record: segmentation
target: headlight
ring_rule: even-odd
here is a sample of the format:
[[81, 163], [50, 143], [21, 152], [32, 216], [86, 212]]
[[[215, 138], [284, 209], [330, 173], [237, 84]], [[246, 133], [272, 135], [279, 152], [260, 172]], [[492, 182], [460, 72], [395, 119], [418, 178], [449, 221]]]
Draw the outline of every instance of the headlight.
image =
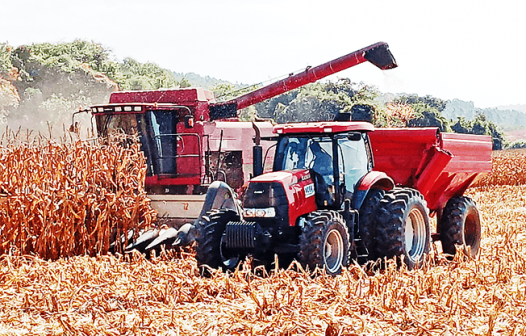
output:
[[270, 207], [272, 208], [256, 209], [250, 208], [244, 209], [244, 217], [251, 217], [268, 218], [272, 218], [276, 216], [275, 209], [276, 208]]

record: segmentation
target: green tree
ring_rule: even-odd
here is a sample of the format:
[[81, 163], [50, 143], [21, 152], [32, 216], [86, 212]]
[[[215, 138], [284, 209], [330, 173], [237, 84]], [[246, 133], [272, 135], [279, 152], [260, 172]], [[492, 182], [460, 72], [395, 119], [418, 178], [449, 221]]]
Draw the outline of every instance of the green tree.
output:
[[503, 133], [496, 124], [486, 118], [485, 114], [479, 114], [471, 121], [467, 121], [463, 118], [459, 117], [456, 123], [452, 127], [453, 131], [457, 133], [473, 134], [482, 135], [490, 135], [492, 138], [493, 149], [498, 150], [503, 149], [507, 144]]
[[11, 57], [12, 47], [8, 45], [5, 43], [0, 43], [0, 75], [4, 73], [10, 72], [13, 66], [11, 61]]
[[402, 95], [395, 99], [395, 102], [409, 104], [413, 105], [414, 104], [418, 104], [422, 103], [441, 112], [446, 108], [447, 101], [428, 95], [421, 97], [416, 94], [406, 94]]
[[125, 58], [119, 69], [120, 77], [118, 82], [120, 87], [125, 90], [153, 90], [161, 88], [170, 88], [178, 86], [179, 84], [175, 79], [172, 72], [162, 68], [153, 63], [140, 63], [131, 58]]
[[408, 127], [437, 127], [443, 132], [451, 132], [452, 130], [447, 119], [443, 116], [437, 108], [431, 106], [426, 103], [418, 101], [418, 102], [410, 104], [414, 111], [414, 116], [407, 124]]

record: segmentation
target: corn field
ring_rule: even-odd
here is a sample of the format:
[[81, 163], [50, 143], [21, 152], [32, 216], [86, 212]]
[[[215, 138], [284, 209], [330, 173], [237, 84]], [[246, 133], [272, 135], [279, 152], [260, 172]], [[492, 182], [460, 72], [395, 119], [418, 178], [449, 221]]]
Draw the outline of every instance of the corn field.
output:
[[[129, 230], [139, 230], [150, 225], [155, 215], [149, 204], [144, 188], [144, 180], [146, 172], [145, 160], [138, 143], [122, 146], [120, 140], [116, 138], [105, 144], [82, 141], [73, 141], [60, 143], [40, 137], [32, 140], [20, 141], [20, 136], [7, 132], [2, 138], [2, 145], [0, 149], [0, 254], [9, 253], [12, 249], [24, 254], [35, 254], [45, 259], [55, 259], [62, 257], [87, 254], [92, 256], [106, 253], [110, 248], [110, 243]], [[122, 249], [118, 238], [116, 250]]]
[[526, 150], [522, 149], [516, 149], [514, 150], [494, 151], [492, 159], [493, 161], [493, 165], [492, 172], [486, 175], [473, 186], [513, 185], [526, 185]]
[[322, 274], [314, 277], [294, 265], [289, 269], [276, 268], [267, 274], [261, 269], [252, 270], [249, 261], [229, 276], [217, 270], [208, 277], [201, 277], [191, 251], [172, 252], [147, 260], [141, 254], [121, 255], [76, 256], [53, 261], [26, 255], [3, 255], [0, 260], [0, 335], [7, 335], [328, 335], [522, 335], [526, 334], [526, 216], [526, 185], [516, 185], [517, 171], [499, 166], [512, 167], [519, 158], [508, 153], [497, 153], [503, 160], [495, 160], [494, 171], [513, 174], [485, 181], [500, 181], [470, 189], [467, 194], [477, 202], [483, 220], [483, 238], [480, 253], [475, 260], [463, 260], [458, 256], [450, 262], [440, 254], [440, 243], [434, 244], [428, 263], [421, 269], [412, 271], [396, 267], [393, 261], [377, 271], [367, 271], [356, 265], [345, 268], [340, 276], [333, 277]]

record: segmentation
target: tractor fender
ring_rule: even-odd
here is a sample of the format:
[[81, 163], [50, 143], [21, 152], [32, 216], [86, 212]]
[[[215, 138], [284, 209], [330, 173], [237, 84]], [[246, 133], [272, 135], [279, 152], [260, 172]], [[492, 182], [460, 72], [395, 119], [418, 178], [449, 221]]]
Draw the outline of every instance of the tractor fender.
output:
[[352, 208], [359, 210], [368, 193], [370, 189], [392, 190], [395, 186], [393, 179], [389, 177], [386, 173], [382, 172], [375, 171], [371, 171], [364, 176], [358, 183], [355, 190], [352, 201]]
[[198, 218], [196, 222], [203, 216], [208, 212], [213, 209], [231, 209], [237, 212], [241, 217], [242, 213], [241, 208], [237, 199], [237, 194], [225, 183], [221, 181], [215, 181], [211, 183], [207, 191], [203, 207]]

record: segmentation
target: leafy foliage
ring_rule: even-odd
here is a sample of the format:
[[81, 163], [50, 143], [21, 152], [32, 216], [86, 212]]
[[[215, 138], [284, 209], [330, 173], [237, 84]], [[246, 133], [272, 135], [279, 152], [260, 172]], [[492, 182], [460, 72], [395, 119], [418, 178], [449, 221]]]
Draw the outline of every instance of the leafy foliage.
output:
[[508, 146], [508, 148], [513, 149], [519, 149], [526, 148], [526, 141], [524, 140], [518, 140], [516, 141], [515, 141]]
[[452, 130], [447, 119], [443, 116], [437, 108], [429, 105], [423, 102], [417, 102], [409, 105], [413, 108], [414, 112], [413, 118], [407, 122], [407, 126], [412, 127], [437, 127], [443, 132], [451, 132]]
[[466, 121], [463, 117], [459, 117], [454, 125], [451, 126], [452, 130], [457, 133], [473, 134], [484, 135], [488, 135], [492, 136], [493, 146], [493, 150], [498, 150], [503, 149], [506, 145], [506, 141], [502, 132], [495, 123], [487, 119], [487, 117], [483, 114], [478, 114], [474, 119], [470, 121]]
[[[76, 40], [69, 43], [43, 43], [13, 48], [5, 44], [0, 44], [0, 76], [8, 80], [3, 85], [10, 85], [16, 97], [6, 102], [0, 101], [0, 116], [13, 130], [20, 127], [28, 128], [47, 133], [49, 128], [53, 129], [53, 133], [62, 131], [63, 125], [71, 124], [71, 113], [81, 107], [107, 102], [111, 92], [118, 89], [133, 90], [143, 90], [176, 87], [187, 87], [191, 85], [187, 79], [176, 80], [172, 72], [152, 63], [140, 63], [129, 57], [121, 62], [113, 59], [110, 50], [95, 42]], [[85, 123], [90, 126], [89, 119]]]
[[411, 94], [407, 95], [402, 95], [396, 98], [395, 101], [396, 102], [404, 104], [417, 105], [422, 104], [435, 109], [439, 112], [442, 112], [446, 107], [447, 101], [428, 95], [421, 97], [415, 94]]
[[[201, 76], [195, 73], [191, 72], [187, 73], [183, 73], [173, 72], [175, 80], [179, 82], [180, 87], [185, 87], [182, 81], [187, 81], [196, 87], [201, 87], [207, 89], [211, 89], [216, 86], [220, 84], [231, 84], [231, 83], [208, 76]], [[237, 89], [243, 88], [247, 86], [242, 84], [236, 84], [232, 85]]]
[[[179, 84], [175, 79], [172, 73], [168, 70], [160, 68], [159, 66], [153, 63], [140, 63], [131, 58], [125, 58], [119, 69], [119, 74], [118, 82], [121, 89], [128, 90], [153, 90], [161, 88], [168, 88], [178, 86]], [[183, 84], [189, 87], [189, 83], [183, 77]]]
[[241, 88], [237, 86], [230, 83], [221, 83], [211, 87], [211, 91], [215, 94], [216, 100], [221, 101], [227, 101], [234, 98], [255, 90], [259, 88], [259, 85], [254, 85]]
[[0, 43], [0, 75], [4, 73], [6, 73], [10, 71], [12, 67], [11, 56], [12, 47], [8, 45], [5, 43]]

